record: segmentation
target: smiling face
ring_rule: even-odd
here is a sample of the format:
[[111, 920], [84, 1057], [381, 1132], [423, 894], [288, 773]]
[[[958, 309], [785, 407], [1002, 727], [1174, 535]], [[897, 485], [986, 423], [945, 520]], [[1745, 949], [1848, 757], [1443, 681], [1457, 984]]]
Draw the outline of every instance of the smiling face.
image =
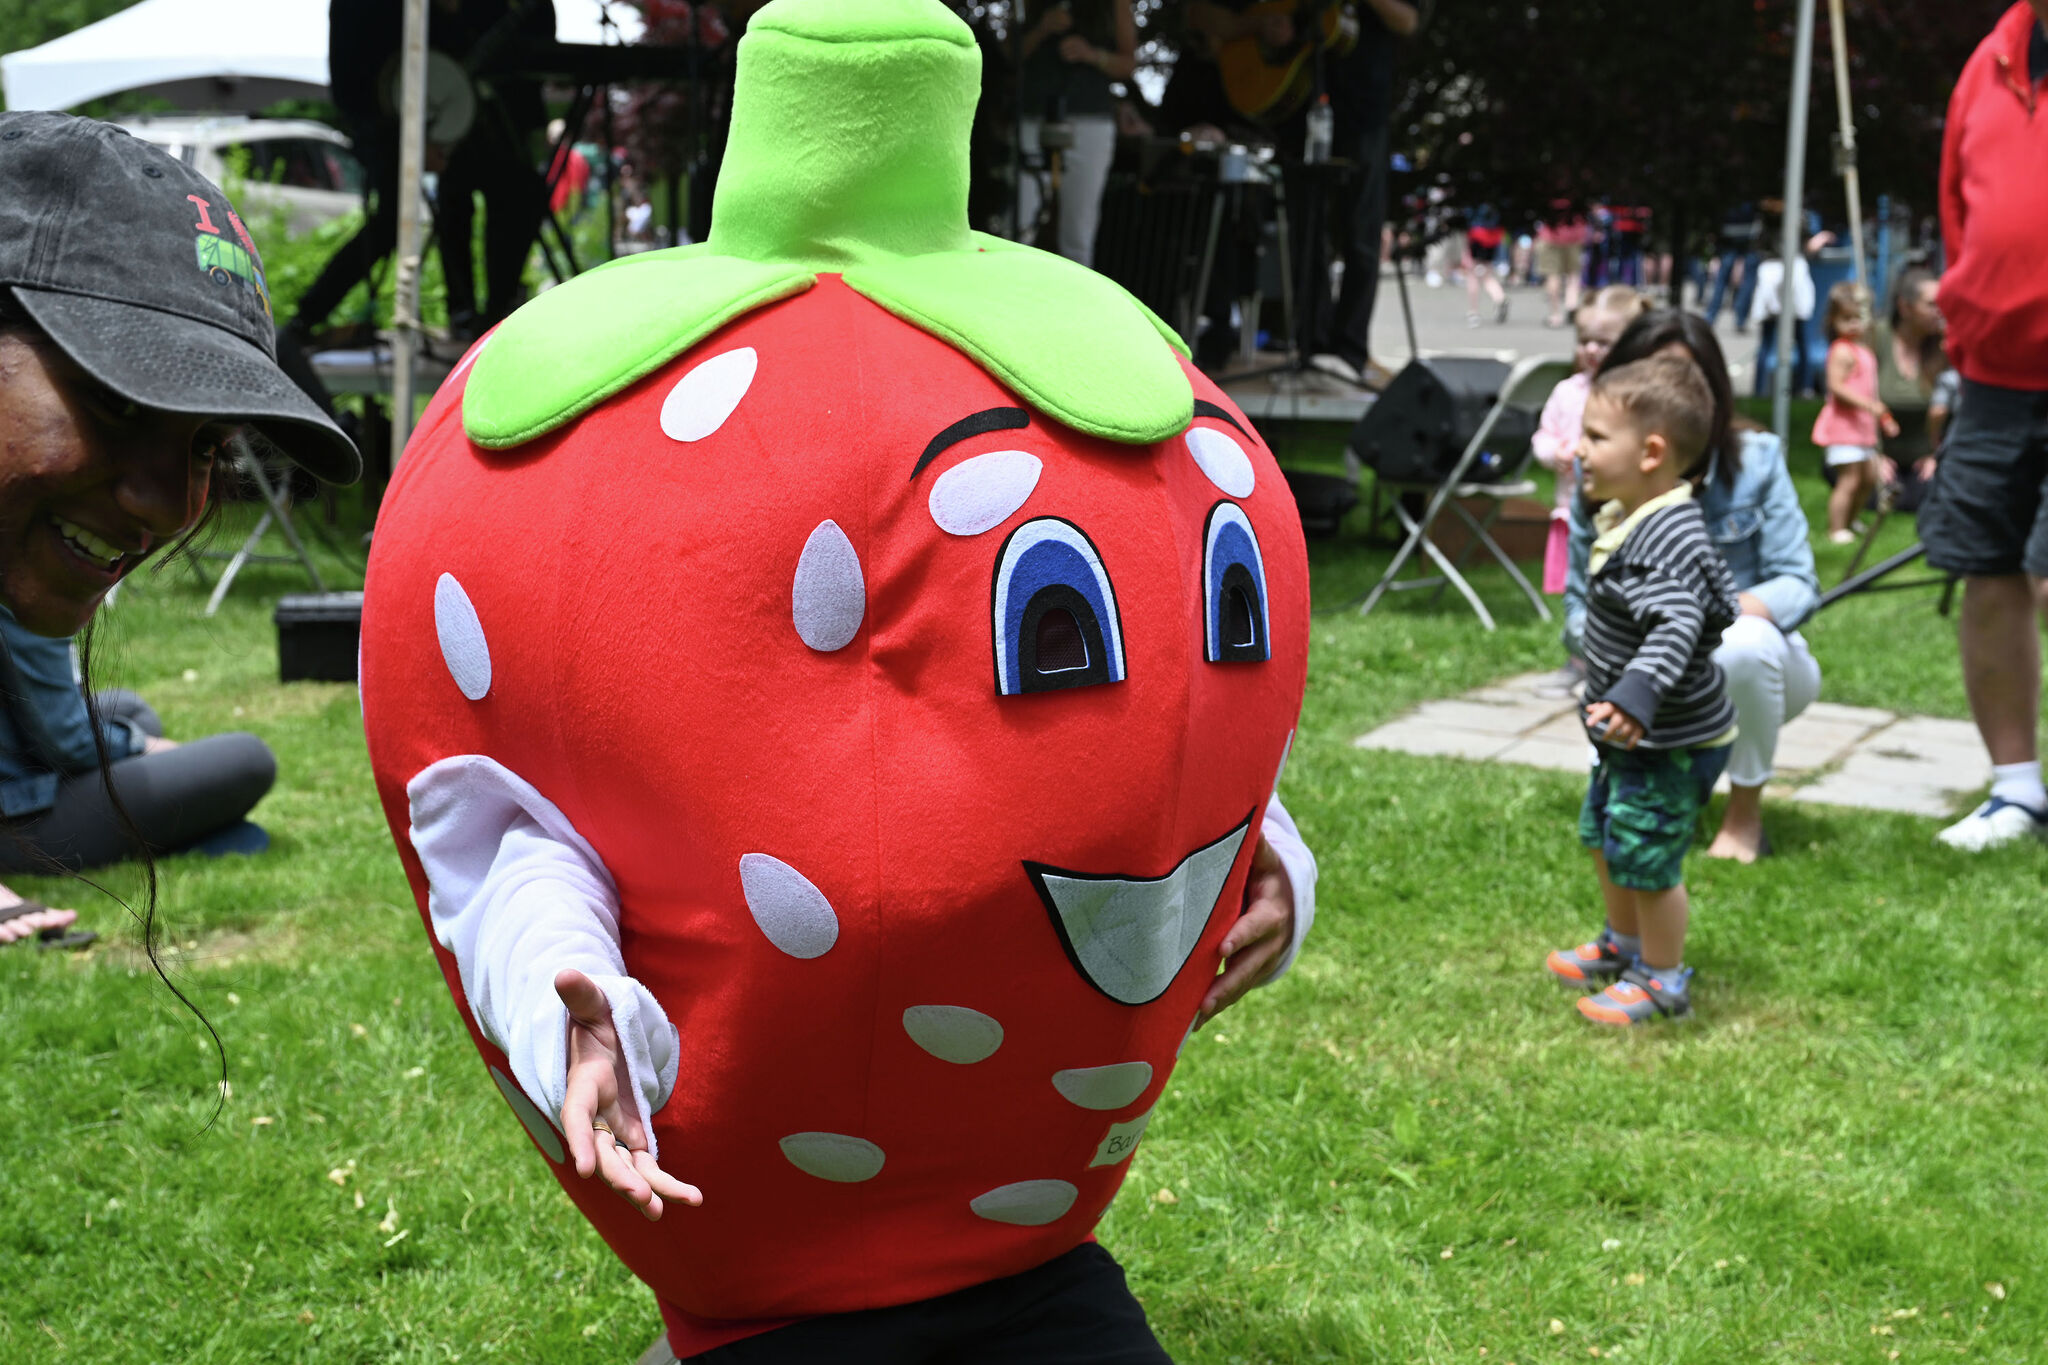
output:
[[[1099, 440], [1047, 419], [964, 355], [827, 279], [806, 294], [758, 310], [560, 432], [499, 455], [468, 444], [451, 394], [430, 408], [385, 502], [365, 600], [363, 681], [372, 759], [400, 847], [409, 850], [406, 783], [451, 754], [487, 754], [546, 795], [595, 847], [620, 891], [626, 968], [665, 1004], [685, 1041], [674, 1095], [654, 1124], [708, 1195], [691, 1217], [648, 1226], [617, 1201], [564, 1184], [636, 1272], [688, 1311], [731, 1318], [858, 1307], [881, 1280], [916, 1298], [1039, 1264], [1082, 1238], [1112, 1196], [1211, 979], [1300, 704], [1307, 650], [1307, 564], [1291, 496], [1269, 451], [1198, 373], [1191, 424], [1152, 446]], [[867, 1154], [858, 1172], [819, 1176], [807, 1152], [832, 1145]]]
[[0, 328], [0, 598], [25, 628], [43, 635], [66, 636], [81, 630], [106, 592], [148, 555], [189, 526], [204, 508], [213, 447], [206, 419], [140, 410], [99, 386], [38, 334]]

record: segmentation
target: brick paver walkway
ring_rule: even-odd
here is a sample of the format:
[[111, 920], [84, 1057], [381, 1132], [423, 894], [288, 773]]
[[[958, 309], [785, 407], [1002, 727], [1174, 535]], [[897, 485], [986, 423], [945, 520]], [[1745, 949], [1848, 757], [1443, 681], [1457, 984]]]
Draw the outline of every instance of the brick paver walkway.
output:
[[[1974, 726], [1967, 721], [1900, 715], [1880, 709], [1847, 706], [1818, 701], [1781, 730], [1772, 797], [1936, 817], [1951, 817], [1989, 783], [1990, 765]], [[1572, 698], [1540, 696], [1537, 687], [1549, 674], [1512, 677], [1454, 698], [1429, 702], [1353, 741], [1357, 747], [1526, 765], [1578, 773], [1586, 772], [1591, 753]]]

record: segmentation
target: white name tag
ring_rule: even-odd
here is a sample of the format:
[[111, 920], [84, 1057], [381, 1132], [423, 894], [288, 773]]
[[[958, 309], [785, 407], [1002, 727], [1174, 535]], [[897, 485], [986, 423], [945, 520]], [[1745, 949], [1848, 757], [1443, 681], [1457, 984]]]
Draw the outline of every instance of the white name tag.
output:
[[1149, 1111], [1131, 1120], [1111, 1125], [1089, 1164], [1090, 1168], [1114, 1165], [1127, 1159], [1135, 1150], [1151, 1116]]

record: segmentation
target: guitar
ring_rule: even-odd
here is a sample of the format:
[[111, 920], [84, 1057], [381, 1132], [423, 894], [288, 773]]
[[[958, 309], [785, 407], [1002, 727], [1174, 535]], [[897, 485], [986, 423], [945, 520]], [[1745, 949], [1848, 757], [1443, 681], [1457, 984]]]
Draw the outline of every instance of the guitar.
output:
[[1352, 6], [1339, 0], [1263, 0], [1242, 12], [1249, 17], [1283, 15], [1293, 20], [1294, 41], [1281, 46], [1269, 46], [1255, 33], [1220, 44], [1216, 56], [1226, 96], [1237, 113], [1262, 126], [1273, 126], [1286, 121], [1308, 101], [1314, 88], [1313, 60], [1319, 48], [1345, 56], [1355, 49], [1359, 35], [1359, 22]]

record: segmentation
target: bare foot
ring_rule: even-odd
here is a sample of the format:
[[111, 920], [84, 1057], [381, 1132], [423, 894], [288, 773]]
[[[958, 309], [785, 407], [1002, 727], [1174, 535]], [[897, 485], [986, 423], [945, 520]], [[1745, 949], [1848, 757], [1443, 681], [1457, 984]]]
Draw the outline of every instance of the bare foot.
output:
[[1730, 829], [1722, 829], [1706, 847], [1706, 857], [1731, 857], [1740, 864], [1753, 864], [1761, 851], [1761, 835], [1739, 835]]
[[[0, 919], [0, 945], [30, 937], [43, 930], [67, 928], [77, 920], [77, 912], [67, 909], [43, 909], [35, 912]], [[0, 916], [6, 916], [10, 909], [23, 904], [23, 898], [5, 887], [0, 887]]]

